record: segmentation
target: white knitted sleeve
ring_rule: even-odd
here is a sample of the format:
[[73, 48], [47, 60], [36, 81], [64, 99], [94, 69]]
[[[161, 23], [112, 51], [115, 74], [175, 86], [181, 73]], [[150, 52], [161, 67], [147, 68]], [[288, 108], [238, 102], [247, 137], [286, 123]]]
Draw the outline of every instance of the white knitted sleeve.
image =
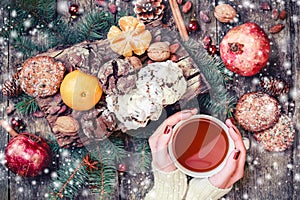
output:
[[188, 200], [216, 200], [220, 198], [229, 192], [232, 188], [233, 187], [231, 187], [227, 189], [220, 189], [212, 185], [208, 179], [209, 178], [201, 179], [197, 179], [195, 178], [190, 181], [188, 190], [186, 198]]
[[181, 200], [184, 198], [187, 188], [187, 179], [186, 175], [177, 169], [177, 170], [170, 172], [164, 172], [157, 169], [152, 165], [153, 169], [154, 179], [154, 185], [150, 192], [146, 195], [145, 200], [156, 200], [160, 199], [177, 200]]

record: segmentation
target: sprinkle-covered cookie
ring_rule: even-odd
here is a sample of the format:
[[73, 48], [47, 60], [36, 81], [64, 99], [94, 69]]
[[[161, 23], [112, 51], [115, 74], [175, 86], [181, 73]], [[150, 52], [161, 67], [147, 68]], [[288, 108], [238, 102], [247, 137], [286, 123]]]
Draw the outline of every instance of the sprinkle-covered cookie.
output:
[[280, 107], [278, 102], [276, 99], [265, 93], [257, 92], [252, 92], [243, 95], [239, 100], [236, 106], [236, 110], [234, 116], [238, 123], [246, 130], [254, 132], [265, 130], [271, 127], [278, 121], [280, 114]]
[[294, 139], [295, 131], [292, 121], [287, 115], [281, 115], [278, 122], [272, 127], [266, 130], [259, 132], [254, 133], [254, 137], [266, 150], [271, 151], [283, 151], [290, 147], [293, 143]]
[[38, 57], [33, 57], [25, 61], [22, 68], [20, 72], [20, 80], [19, 78], [21, 89], [29, 95], [35, 97], [44, 97], [49, 96], [55, 94], [58, 90], [63, 79], [64, 75], [65, 69], [64, 65], [60, 62], [55, 61], [54, 58], [46, 56], [36, 56]]

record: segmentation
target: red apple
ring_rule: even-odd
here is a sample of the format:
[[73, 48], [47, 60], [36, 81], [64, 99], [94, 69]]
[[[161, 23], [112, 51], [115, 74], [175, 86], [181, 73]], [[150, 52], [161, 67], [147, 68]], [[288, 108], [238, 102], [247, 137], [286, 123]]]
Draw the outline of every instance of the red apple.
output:
[[230, 70], [242, 76], [251, 76], [257, 74], [261, 69], [265, 67], [267, 63], [269, 58], [270, 46], [270, 42], [265, 32], [256, 24], [252, 22], [248, 22], [239, 26], [237, 26], [228, 31], [228, 32], [224, 37], [220, 44], [220, 54], [223, 61], [226, 67]]
[[28, 177], [33, 177], [38, 175], [41, 171], [41, 170], [49, 165], [51, 158], [50, 148], [44, 139], [35, 135], [28, 133], [21, 133], [14, 137], [8, 144], [5, 150], [6, 165], [8, 169], [17, 174], [21, 176]]

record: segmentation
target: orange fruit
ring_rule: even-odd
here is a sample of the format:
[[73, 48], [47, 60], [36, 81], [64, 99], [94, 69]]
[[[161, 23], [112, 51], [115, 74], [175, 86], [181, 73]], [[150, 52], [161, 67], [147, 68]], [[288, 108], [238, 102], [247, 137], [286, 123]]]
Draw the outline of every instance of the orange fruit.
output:
[[61, 97], [64, 103], [68, 106], [74, 110], [78, 110], [82, 111], [84, 110], [88, 110], [94, 107], [100, 99], [102, 95], [102, 88], [101, 90], [100, 84], [97, 77], [87, 74], [79, 70], [75, 70], [66, 75], [61, 84], [60, 89]]
[[110, 43], [110, 46], [114, 52], [118, 53], [119, 55], [123, 55], [124, 57], [128, 57], [132, 56], [133, 52], [138, 55], [142, 55], [146, 51], [149, 46], [152, 39], [151, 33], [147, 30], [145, 29], [145, 25], [140, 21], [136, 18], [132, 16], [124, 16], [119, 19], [119, 28], [116, 26], [112, 26], [109, 31], [107, 35], [107, 37]]

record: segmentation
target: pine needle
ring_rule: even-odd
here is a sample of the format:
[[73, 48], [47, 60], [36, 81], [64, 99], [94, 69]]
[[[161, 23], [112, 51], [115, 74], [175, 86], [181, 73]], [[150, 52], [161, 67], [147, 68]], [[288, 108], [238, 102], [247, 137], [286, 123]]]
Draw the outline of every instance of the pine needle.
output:
[[38, 104], [37, 104], [36, 100], [32, 97], [28, 95], [23, 93], [20, 97], [20, 101], [17, 103], [16, 104], [16, 109], [21, 113], [27, 115], [29, 115], [39, 110]]

